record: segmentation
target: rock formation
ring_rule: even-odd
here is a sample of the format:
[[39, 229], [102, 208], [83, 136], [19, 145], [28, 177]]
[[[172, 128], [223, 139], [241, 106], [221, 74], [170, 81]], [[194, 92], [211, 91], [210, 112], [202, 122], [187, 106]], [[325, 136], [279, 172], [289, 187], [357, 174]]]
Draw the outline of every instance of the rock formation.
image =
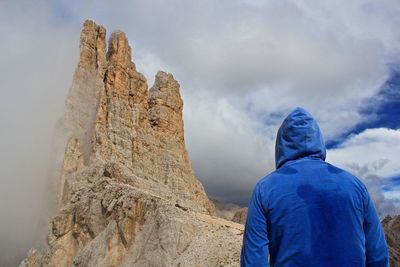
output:
[[245, 224], [246, 221], [248, 208], [247, 207], [239, 209], [237, 212], [236, 211], [232, 219], [232, 221], [237, 223], [244, 224]]
[[393, 267], [400, 267], [400, 215], [398, 215], [393, 217], [389, 216], [385, 217], [382, 223], [385, 232], [385, 236], [387, 243], [389, 247], [390, 259], [390, 266]]
[[216, 215], [221, 218], [235, 222], [241, 224], [245, 224], [247, 215], [247, 207], [241, 207], [235, 204], [231, 203], [220, 202], [220, 201], [214, 199], [212, 200], [215, 206]]
[[80, 40], [80, 58], [66, 103], [66, 110], [57, 127], [58, 145], [63, 148], [63, 159], [58, 163], [59, 169], [52, 172], [53, 179], [59, 179], [58, 208], [50, 224], [46, 248], [41, 251], [32, 249], [20, 266], [232, 266], [238, 266], [243, 230], [242, 225], [216, 217], [214, 204], [208, 199], [202, 186], [195, 176], [185, 146], [182, 114], [183, 104], [179, 91], [179, 84], [172, 75], [161, 71], [157, 73], [154, 84], [149, 90], [144, 76], [138, 72], [132, 60], [131, 50], [124, 32], [116, 32], [111, 35], [107, 49], [106, 42], [106, 30], [92, 21], [85, 21]]

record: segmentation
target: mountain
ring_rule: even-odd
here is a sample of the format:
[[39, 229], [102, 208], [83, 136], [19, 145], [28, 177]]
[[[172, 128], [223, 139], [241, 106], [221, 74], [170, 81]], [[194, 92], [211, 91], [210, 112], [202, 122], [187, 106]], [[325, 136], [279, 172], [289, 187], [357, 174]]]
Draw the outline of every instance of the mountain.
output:
[[32, 249], [20, 266], [238, 266], [244, 226], [215, 216], [215, 206], [208, 198], [201, 184], [194, 175], [185, 145], [182, 114], [183, 104], [180, 94], [180, 85], [171, 74], [160, 71], [156, 75], [154, 84], [149, 90], [145, 76], [137, 71], [132, 59], [132, 50], [124, 33], [119, 31], [112, 33], [106, 46], [106, 30], [92, 21], [85, 21], [80, 39], [80, 58], [66, 102], [65, 113], [57, 124], [54, 159], [57, 167], [51, 173], [52, 179], [57, 179], [58, 193], [57, 206], [49, 227], [46, 246], [43, 250]]

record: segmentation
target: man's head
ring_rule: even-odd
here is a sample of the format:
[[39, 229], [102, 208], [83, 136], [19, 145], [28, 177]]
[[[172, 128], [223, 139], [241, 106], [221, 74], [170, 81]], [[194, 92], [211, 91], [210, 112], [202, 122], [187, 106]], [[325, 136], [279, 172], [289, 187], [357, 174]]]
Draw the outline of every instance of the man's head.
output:
[[307, 157], [318, 158], [325, 160], [326, 154], [326, 149], [320, 129], [315, 119], [303, 108], [295, 108], [285, 119], [279, 129], [277, 134], [275, 152], [275, 160], [277, 169], [285, 163], [289, 161]]

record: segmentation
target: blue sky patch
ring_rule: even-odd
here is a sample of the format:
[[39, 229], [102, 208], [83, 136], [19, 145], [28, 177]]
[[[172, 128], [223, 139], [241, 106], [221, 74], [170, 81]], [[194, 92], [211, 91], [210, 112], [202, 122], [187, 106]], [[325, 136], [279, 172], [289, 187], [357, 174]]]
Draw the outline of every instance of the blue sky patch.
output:
[[366, 119], [362, 122], [358, 124], [351, 130], [346, 132], [336, 139], [327, 141], [327, 148], [329, 149], [338, 147], [342, 142], [352, 135], [360, 133], [367, 129], [374, 128], [383, 128], [398, 129], [400, 126], [400, 69], [392, 68], [389, 79], [384, 83], [378, 93], [372, 98], [367, 101], [365, 105], [361, 108], [360, 113]]
[[389, 182], [384, 183], [382, 186], [382, 190], [386, 192], [396, 190], [400, 190], [400, 175], [398, 175], [393, 177], [392, 177], [387, 180]]

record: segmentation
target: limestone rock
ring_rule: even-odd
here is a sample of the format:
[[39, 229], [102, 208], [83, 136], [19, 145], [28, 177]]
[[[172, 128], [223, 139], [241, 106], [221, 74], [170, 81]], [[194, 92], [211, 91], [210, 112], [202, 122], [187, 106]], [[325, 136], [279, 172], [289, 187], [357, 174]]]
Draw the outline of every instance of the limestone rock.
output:
[[149, 96], [147, 83], [145, 77], [137, 71], [135, 66], [131, 61], [131, 49], [124, 33], [116, 32], [111, 35], [107, 57], [108, 64], [104, 76], [104, 89], [100, 93], [100, 99], [93, 132], [91, 161], [114, 162], [125, 166], [140, 178], [157, 183], [157, 185], [149, 188], [165, 188], [163, 196], [182, 205], [199, 210], [206, 210], [213, 213], [213, 206], [205, 194], [202, 186], [195, 177], [186, 152], [183, 134], [182, 108], [183, 104], [179, 91], [179, 86], [171, 74], [160, 72], [156, 75], [156, 79]]
[[241, 208], [241, 207], [237, 205], [232, 203], [224, 202], [215, 199], [211, 199], [215, 207], [215, 213], [217, 216], [222, 218], [228, 220], [232, 221], [234, 216], [238, 210], [239, 211]]
[[[205, 213], [194, 211], [173, 203], [138, 187], [130, 185], [129, 177], [118, 176], [124, 171], [113, 172], [116, 166], [104, 166], [99, 164], [86, 167], [70, 176], [69, 180], [74, 180], [72, 184], [70, 201], [58, 212], [51, 222], [51, 230], [47, 238], [49, 247], [47, 251], [39, 257], [40, 266], [238, 266], [243, 226]], [[26, 262], [38, 261], [38, 255], [25, 260], [20, 266], [29, 266]]]
[[400, 265], [400, 215], [396, 215], [398, 216], [390, 217], [392, 216], [387, 216], [382, 222], [383, 227], [385, 232], [385, 236], [387, 243], [389, 247], [390, 259], [390, 266], [395, 267], [399, 267]]
[[149, 90], [144, 76], [137, 71], [132, 59], [132, 52], [124, 32], [116, 32], [111, 35], [107, 50], [105, 40], [106, 30], [92, 21], [85, 21], [81, 35], [80, 58], [66, 103], [65, 114], [58, 123], [55, 142], [63, 155], [54, 157], [59, 163], [52, 173], [52, 179], [59, 179], [58, 207], [50, 224], [47, 239], [47, 248], [41, 251], [32, 250], [20, 266], [238, 266], [244, 226], [215, 216], [215, 207], [208, 198], [201, 184], [195, 176], [185, 146], [182, 112], [183, 108], [179, 85], [172, 75], [161, 71], [157, 73], [154, 85]]
[[84, 23], [80, 38], [80, 56], [79, 67], [86, 69], [90, 71], [96, 72], [100, 75], [102, 75], [104, 71], [106, 64], [106, 44], [105, 39], [106, 35], [106, 31], [104, 27], [98, 25], [92, 21], [88, 20], [84, 22]]
[[237, 205], [236, 204], [223, 202], [214, 199], [212, 200], [215, 206], [216, 210], [216, 215], [227, 220], [228, 220], [244, 225], [246, 222], [247, 212], [248, 208], [246, 207], [241, 207]]
[[66, 151], [65, 149], [64, 159], [62, 167], [62, 171], [60, 179], [60, 186], [58, 194], [59, 200], [59, 205], [61, 206], [67, 203], [70, 192], [69, 187], [70, 189], [69, 181], [65, 178], [70, 174], [78, 171], [84, 167], [84, 161], [82, 149], [79, 142], [76, 138], [71, 138], [67, 144]]
[[43, 256], [37, 250], [33, 249], [31, 249], [28, 253], [28, 257], [21, 262], [20, 266], [33, 267], [40, 267], [42, 264], [42, 258]]
[[240, 224], [245, 224], [246, 222], [248, 208], [242, 208], [236, 212], [233, 217], [232, 220], [233, 221]]

